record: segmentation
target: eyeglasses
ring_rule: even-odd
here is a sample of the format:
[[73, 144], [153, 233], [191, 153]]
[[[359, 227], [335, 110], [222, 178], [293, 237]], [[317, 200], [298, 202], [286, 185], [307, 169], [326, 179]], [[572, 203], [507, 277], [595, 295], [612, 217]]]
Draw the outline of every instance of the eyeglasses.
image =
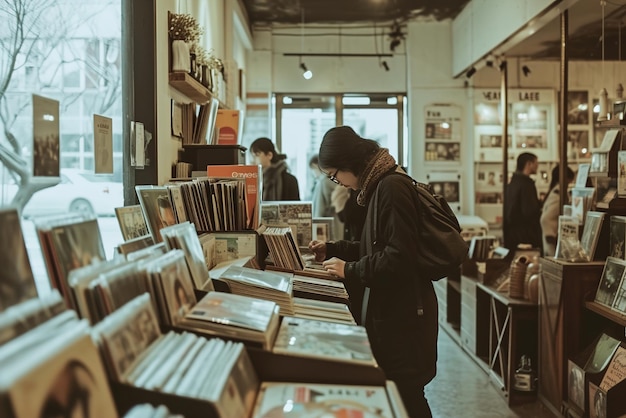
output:
[[336, 176], [338, 173], [339, 169], [337, 169], [334, 174], [329, 174], [327, 175], [328, 179], [337, 184], [341, 184], [340, 182], [336, 177]]

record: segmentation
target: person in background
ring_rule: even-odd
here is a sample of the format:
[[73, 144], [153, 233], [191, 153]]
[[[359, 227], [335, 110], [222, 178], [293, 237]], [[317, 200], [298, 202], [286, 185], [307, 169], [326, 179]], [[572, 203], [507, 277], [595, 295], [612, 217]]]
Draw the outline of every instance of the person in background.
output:
[[295, 176], [289, 173], [285, 154], [280, 154], [276, 149], [272, 141], [268, 138], [263, 137], [255, 140], [250, 146], [250, 151], [253, 157], [254, 163], [262, 166], [263, 178], [263, 190], [262, 201], [287, 201], [300, 200], [298, 182]]
[[[543, 255], [546, 257], [554, 257], [556, 252], [556, 248], [558, 233], [558, 218], [561, 212], [560, 201], [560, 189], [559, 184], [560, 178], [558, 163], [552, 170], [550, 186], [543, 203], [542, 211], [540, 221], [542, 231], [543, 247]], [[574, 172], [568, 167], [566, 167], [567, 181], [568, 184], [574, 180]]]
[[[324, 136], [319, 151], [320, 167], [331, 181], [358, 191], [357, 203], [367, 207], [367, 214], [360, 242], [339, 241], [333, 242], [312, 241], [309, 246], [327, 271], [347, 283], [355, 283], [366, 287], [361, 321], [366, 327], [371, 347], [377, 361], [387, 378], [395, 382], [403, 402], [411, 417], [427, 418], [432, 416], [424, 391], [424, 386], [433, 379], [436, 373], [438, 326], [438, 305], [432, 282], [420, 276], [421, 267], [414, 256], [420, 245], [428, 245], [420, 241], [417, 216], [419, 199], [411, 178], [404, 174], [394, 176], [395, 172], [403, 173], [392, 156], [375, 141], [362, 138], [349, 126], [331, 128]], [[374, 227], [378, 231], [376, 241], [373, 241]]]
[[331, 236], [338, 237], [343, 230], [343, 223], [339, 218], [332, 204], [332, 193], [337, 188], [337, 184], [329, 180], [319, 168], [318, 156], [314, 155], [309, 162], [309, 166], [315, 177], [312, 195], [312, 214], [314, 218], [330, 217], [333, 218]]
[[542, 248], [542, 235], [540, 221], [541, 207], [534, 180], [529, 176], [537, 173], [538, 159], [535, 154], [524, 152], [517, 157], [517, 167], [505, 192], [503, 208], [503, 232], [504, 246], [514, 254], [519, 244], [529, 244], [534, 248]]

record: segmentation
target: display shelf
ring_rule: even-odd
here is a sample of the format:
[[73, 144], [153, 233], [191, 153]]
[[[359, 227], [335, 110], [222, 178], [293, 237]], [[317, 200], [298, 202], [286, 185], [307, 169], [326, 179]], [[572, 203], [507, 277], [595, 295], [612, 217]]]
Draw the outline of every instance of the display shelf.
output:
[[626, 315], [615, 311], [608, 307], [596, 302], [590, 301], [585, 302], [585, 307], [589, 310], [598, 314], [623, 327], [626, 327]]
[[185, 72], [171, 72], [169, 75], [169, 84], [177, 90], [198, 104], [203, 104], [208, 102], [212, 99], [212, 95], [209, 89], [203, 85], [189, 74]]

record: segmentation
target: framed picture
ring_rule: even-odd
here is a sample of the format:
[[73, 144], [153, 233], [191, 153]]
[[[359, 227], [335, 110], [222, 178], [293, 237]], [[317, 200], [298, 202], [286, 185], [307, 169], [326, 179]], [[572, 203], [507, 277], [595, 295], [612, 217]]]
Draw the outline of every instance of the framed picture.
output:
[[582, 236], [581, 241], [581, 246], [584, 251], [588, 261], [592, 261], [594, 258], [598, 240], [603, 223], [605, 212], [589, 211], [586, 215]]
[[613, 257], [607, 257], [601, 278], [595, 296], [594, 301], [610, 308], [612, 308], [614, 302], [619, 288], [620, 288], [623, 276], [626, 269], [626, 261]]
[[325, 242], [333, 240], [333, 236], [334, 232], [332, 228], [334, 218], [330, 217], [322, 217], [318, 218], [313, 218], [313, 240]]
[[567, 96], [567, 121], [568, 125], [589, 125], [589, 115], [591, 107], [589, 100], [589, 93], [586, 89], [581, 91], [568, 91]]
[[619, 197], [626, 197], [626, 151], [622, 150], [618, 152], [617, 159], [618, 163], [617, 184], [617, 193]]
[[146, 222], [140, 205], [133, 205], [129, 206], [114, 208], [124, 241], [128, 241], [135, 238], [142, 237], [149, 234]]
[[609, 252], [610, 256], [615, 258], [624, 259], [625, 257], [624, 247], [626, 239], [626, 216], [623, 216], [614, 215], [610, 217]]
[[171, 101], [171, 135], [179, 138], [183, 138], [183, 105], [172, 100]]

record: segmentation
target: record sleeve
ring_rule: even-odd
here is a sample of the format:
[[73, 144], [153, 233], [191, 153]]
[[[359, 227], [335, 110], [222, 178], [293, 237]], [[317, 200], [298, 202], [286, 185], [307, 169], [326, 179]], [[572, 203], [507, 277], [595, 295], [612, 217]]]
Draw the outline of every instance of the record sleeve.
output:
[[275, 342], [273, 352], [278, 353], [299, 356], [310, 357], [342, 362], [357, 363], [376, 367], [377, 363], [371, 350], [366, 330], [362, 326], [300, 318], [284, 317]]
[[329, 418], [357, 417], [362, 418], [394, 418], [385, 387], [372, 386], [338, 385], [295, 383], [263, 382], [260, 389], [252, 416], [254, 418], [320, 417]]

